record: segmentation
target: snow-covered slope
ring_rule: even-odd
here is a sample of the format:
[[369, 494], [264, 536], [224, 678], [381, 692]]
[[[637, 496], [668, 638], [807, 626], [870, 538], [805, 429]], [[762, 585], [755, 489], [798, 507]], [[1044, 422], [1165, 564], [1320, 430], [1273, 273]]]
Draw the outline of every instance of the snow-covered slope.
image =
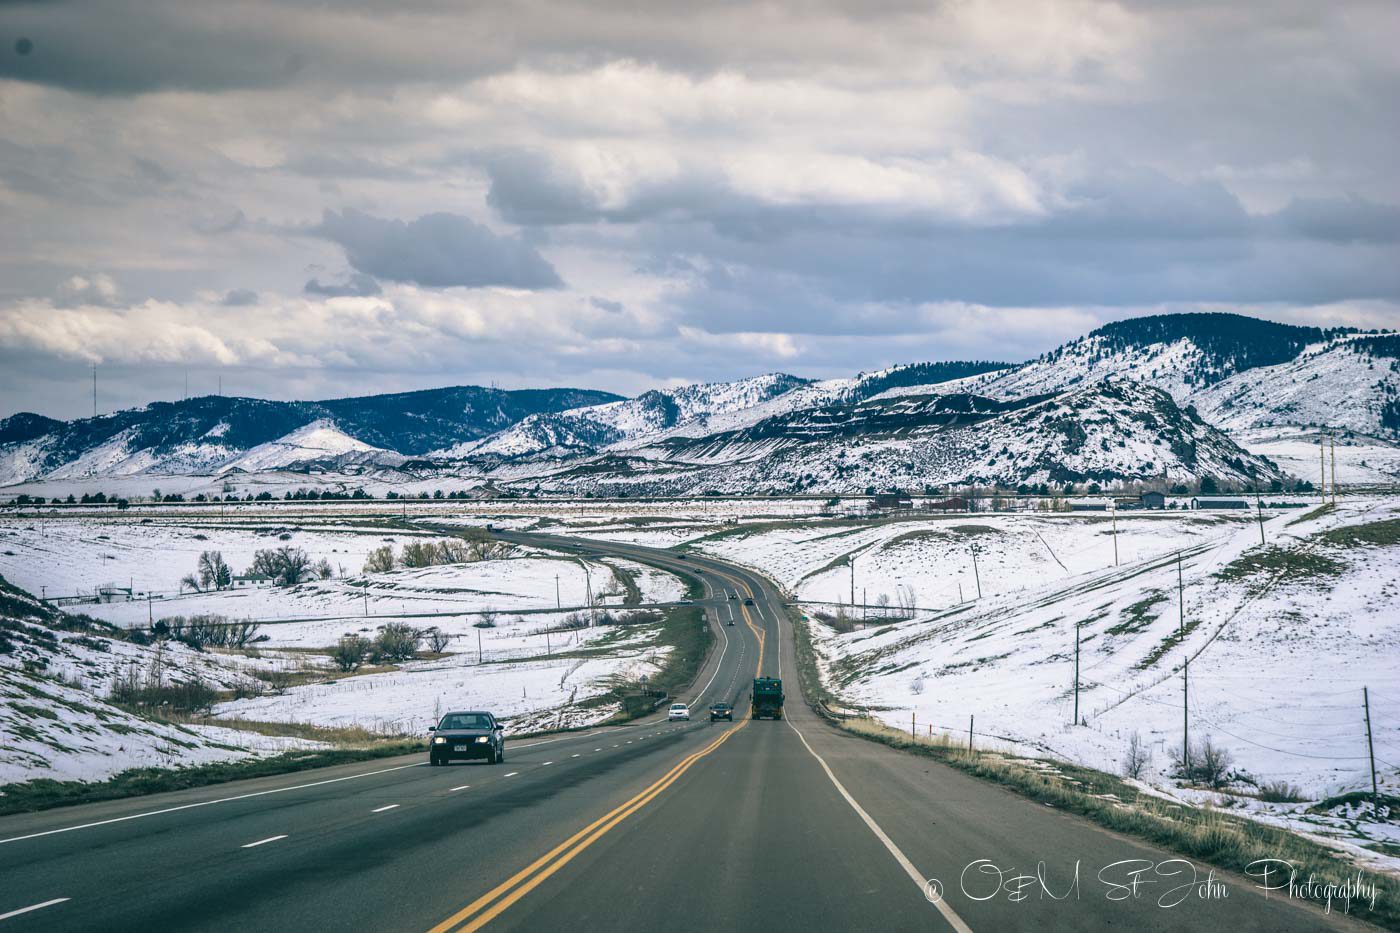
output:
[[1298, 358], [1282, 364], [1251, 369], [1191, 393], [1191, 401], [1206, 419], [1227, 430], [1242, 431], [1283, 426], [1322, 426], [1365, 434], [1398, 434], [1400, 423], [1390, 423], [1399, 410], [1387, 415], [1387, 405], [1394, 409], [1400, 394], [1400, 337], [1377, 337], [1373, 335], [1349, 335], [1306, 349]]
[[1053, 392], [1107, 378], [1130, 378], [1169, 391], [1180, 405], [1193, 405], [1208, 422], [1232, 431], [1284, 426], [1322, 426], [1367, 434], [1396, 436], [1400, 431], [1400, 336], [1329, 331], [1278, 324], [1235, 315], [1170, 315], [1117, 322], [1003, 374], [965, 380], [966, 389], [1004, 399]]
[[534, 415], [509, 428], [479, 442], [462, 445], [440, 452], [443, 457], [484, 456], [517, 457], [540, 453], [589, 453], [607, 446], [655, 436], [677, 425], [703, 423], [712, 417], [748, 410], [806, 385], [806, 381], [790, 375], [775, 373], [735, 381], [693, 385], [665, 391], [649, 391], [635, 398], [549, 414]]
[[198, 680], [218, 689], [255, 686], [258, 681], [236, 667], [217, 664], [211, 657], [172, 642], [157, 648], [133, 643], [102, 623], [63, 615], [0, 579], [0, 785], [42, 778], [61, 780], [100, 780], [129, 768], [196, 765], [319, 745], [299, 739], [265, 736], [218, 727], [184, 726], [148, 718], [112, 704], [107, 696], [115, 679], [128, 677], [167, 685]]

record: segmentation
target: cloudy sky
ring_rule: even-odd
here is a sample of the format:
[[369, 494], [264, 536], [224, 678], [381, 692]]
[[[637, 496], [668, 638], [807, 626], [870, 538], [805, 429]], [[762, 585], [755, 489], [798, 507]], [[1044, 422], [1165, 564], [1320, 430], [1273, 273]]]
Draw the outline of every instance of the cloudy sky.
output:
[[1400, 4], [1380, 2], [986, 2], [773, 0], [757, 3], [590, 2], [420, 3], [160, 0], [0, 3], [0, 408], [69, 417], [90, 412], [90, 365], [100, 365], [102, 409], [182, 396], [215, 391], [281, 398], [358, 394], [459, 383], [640, 389], [778, 370], [823, 377], [916, 360], [1028, 358], [1109, 319], [1163, 310], [1232, 309], [1288, 321], [1400, 327], [1400, 57]]

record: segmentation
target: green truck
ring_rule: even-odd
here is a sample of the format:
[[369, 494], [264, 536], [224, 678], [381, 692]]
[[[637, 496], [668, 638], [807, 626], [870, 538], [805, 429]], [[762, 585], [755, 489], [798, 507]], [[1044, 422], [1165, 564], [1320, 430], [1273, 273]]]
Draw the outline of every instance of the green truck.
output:
[[751, 716], [755, 719], [767, 718], [782, 719], [784, 696], [781, 679], [766, 677], [759, 677], [754, 680], [751, 701]]

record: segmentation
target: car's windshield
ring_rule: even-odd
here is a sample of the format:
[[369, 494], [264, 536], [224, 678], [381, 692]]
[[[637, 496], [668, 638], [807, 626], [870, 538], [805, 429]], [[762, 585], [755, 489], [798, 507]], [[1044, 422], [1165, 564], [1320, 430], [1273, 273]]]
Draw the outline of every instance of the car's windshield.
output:
[[671, 708], [673, 710], [684, 710], [688, 708], [683, 704], [674, 704]]
[[453, 713], [443, 717], [439, 725], [439, 729], [447, 730], [464, 729], [488, 729], [492, 727], [491, 717], [483, 713]]

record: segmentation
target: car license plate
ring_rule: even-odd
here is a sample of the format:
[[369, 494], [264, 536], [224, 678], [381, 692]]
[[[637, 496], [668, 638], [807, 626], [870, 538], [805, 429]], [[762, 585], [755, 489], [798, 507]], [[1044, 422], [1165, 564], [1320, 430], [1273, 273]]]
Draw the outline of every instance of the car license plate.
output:
[[468, 750], [468, 745], [454, 745], [452, 749], [456, 752], [464, 752]]

